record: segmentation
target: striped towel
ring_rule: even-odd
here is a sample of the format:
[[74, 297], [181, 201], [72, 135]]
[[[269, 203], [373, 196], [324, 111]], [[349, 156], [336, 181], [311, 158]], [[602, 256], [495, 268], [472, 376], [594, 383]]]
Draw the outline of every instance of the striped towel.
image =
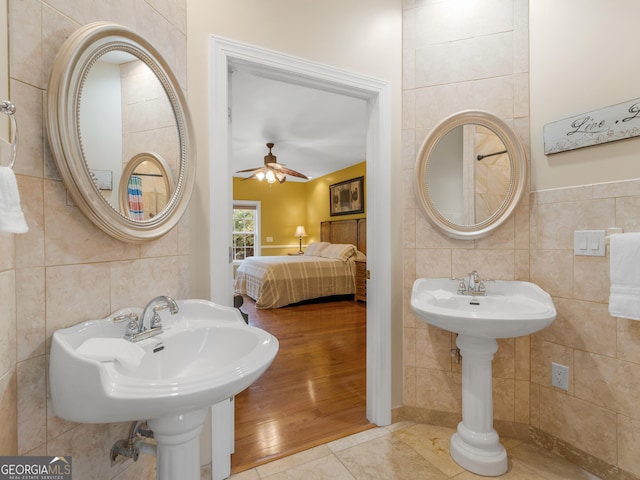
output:
[[130, 216], [132, 220], [140, 221], [144, 220], [144, 213], [142, 191], [142, 179], [137, 176], [133, 175], [129, 178], [128, 187], [128, 201]]

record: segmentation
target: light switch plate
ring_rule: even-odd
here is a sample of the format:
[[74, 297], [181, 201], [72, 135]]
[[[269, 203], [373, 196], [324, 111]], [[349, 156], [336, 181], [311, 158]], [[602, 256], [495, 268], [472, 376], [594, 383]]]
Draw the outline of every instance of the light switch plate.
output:
[[579, 256], [605, 256], [605, 230], [578, 230], [574, 232], [574, 255]]

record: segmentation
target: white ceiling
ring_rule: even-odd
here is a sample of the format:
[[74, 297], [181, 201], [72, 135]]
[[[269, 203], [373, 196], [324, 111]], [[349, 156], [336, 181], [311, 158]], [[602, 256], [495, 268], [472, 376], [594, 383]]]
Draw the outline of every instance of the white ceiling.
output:
[[[316, 178], [364, 161], [366, 152], [367, 105], [365, 100], [295, 84], [249, 71], [235, 70], [230, 76], [231, 136], [230, 154], [233, 172], [245, 169], [263, 167], [264, 157], [268, 152], [266, 143], [271, 142], [275, 144], [272, 151], [280, 163], [311, 178]], [[287, 181], [306, 181], [288, 175]], [[233, 174], [239, 177], [249, 177], [251, 173]]]

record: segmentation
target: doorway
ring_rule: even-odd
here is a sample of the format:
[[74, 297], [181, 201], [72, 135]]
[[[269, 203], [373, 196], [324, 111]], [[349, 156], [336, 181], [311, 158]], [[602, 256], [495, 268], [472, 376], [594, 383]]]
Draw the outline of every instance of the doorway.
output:
[[210, 39], [210, 79], [211, 85], [210, 108], [210, 201], [211, 221], [210, 225], [211, 299], [217, 303], [230, 305], [232, 300], [232, 265], [229, 261], [229, 241], [231, 237], [232, 175], [228, 154], [230, 145], [228, 110], [229, 86], [229, 68], [235, 64], [242, 64], [288, 82], [340, 93], [366, 100], [368, 105], [367, 158], [367, 257], [371, 278], [368, 282], [367, 323], [367, 367], [367, 418], [378, 426], [391, 423], [391, 260], [390, 256], [391, 244], [391, 100], [390, 85], [385, 82], [307, 60], [213, 36]]

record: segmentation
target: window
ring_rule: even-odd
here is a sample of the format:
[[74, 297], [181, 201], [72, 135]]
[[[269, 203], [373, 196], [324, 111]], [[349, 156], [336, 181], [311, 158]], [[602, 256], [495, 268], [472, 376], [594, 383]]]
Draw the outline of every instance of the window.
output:
[[238, 263], [248, 257], [259, 255], [260, 251], [260, 230], [259, 226], [260, 214], [260, 202], [244, 202], [242, 203], [234, 203], [233, 213], [232, 252], [232, 259], [234, 263]]

